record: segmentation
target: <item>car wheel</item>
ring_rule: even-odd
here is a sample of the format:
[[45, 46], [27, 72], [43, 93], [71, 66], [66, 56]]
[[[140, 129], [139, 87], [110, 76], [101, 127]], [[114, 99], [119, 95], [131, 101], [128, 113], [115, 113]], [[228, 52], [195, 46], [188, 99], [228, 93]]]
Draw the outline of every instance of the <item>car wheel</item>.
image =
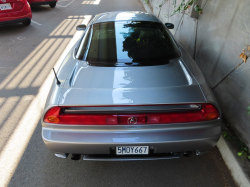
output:
[[25, 27], [26, 26], [30, 25], [31, 21], [31, 19], [26, 19], [28, 20], [22, 21], [22, 23]]
[[52, 8], [55, 8], [56, 4], [57, 3], [51, 3], [48, 5]]

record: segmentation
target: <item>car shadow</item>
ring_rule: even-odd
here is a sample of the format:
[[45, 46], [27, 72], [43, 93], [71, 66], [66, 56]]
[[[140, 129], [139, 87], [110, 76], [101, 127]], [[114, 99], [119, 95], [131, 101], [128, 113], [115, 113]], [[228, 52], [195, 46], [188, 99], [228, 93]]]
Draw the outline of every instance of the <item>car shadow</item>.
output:
[[30, 26], [25, 26], [21, 23], [11, 23], [13, 24], [4, 25], [0, 26], [0, 34], [4, 34], [9, 33], [11, 32], [16, 33], [29, 29]]
[[52, 10], [54, 10], [48, 5], [38, 5], [34, 6], [31, 6], [32, 13], [33, 12], [48, 12]]

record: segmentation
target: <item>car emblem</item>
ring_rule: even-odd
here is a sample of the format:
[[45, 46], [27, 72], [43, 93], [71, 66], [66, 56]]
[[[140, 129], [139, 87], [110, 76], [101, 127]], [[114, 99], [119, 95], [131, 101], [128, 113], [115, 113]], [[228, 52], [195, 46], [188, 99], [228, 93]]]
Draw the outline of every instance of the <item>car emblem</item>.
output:
[[1, 0], [2, 2], [6, 2], [6, 0]]
[[133, 117], [129, 118], [128, 118], [127, 122], [130, 124], [136, 124], [137, 122], [137, 118]]

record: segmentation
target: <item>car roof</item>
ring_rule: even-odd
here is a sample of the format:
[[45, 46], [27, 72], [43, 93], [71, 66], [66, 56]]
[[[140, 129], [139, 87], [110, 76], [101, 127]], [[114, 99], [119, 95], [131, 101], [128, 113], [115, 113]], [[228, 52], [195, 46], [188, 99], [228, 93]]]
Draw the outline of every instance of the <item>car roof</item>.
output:
[[151, 14], [146, 12], [138, 11], [117, 11], [115, 12], [107, 12], [96, 15], [96, 17], [93, 23], [93, 24], [103, 22], [124, 21], [145, 21], [156, 22], [160, 22], [158, 18]]

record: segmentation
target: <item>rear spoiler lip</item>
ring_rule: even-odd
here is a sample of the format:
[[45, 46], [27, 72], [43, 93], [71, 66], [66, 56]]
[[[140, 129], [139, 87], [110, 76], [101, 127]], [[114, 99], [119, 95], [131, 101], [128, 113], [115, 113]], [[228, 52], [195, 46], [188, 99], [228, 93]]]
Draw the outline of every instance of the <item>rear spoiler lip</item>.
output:
[[74, 107], [66, 107], [60, 106], [65, 110], [62, 112], [67, 113], [115, 113], [136, 113], [155, 112], [161, 112], [180, 111], [189, 111], [200, 110], [201, 108], [201, 104], [171, 104], [169, 105], [133, 105], [135, 106], [127, 105], [107, 106], [94, 106]]

